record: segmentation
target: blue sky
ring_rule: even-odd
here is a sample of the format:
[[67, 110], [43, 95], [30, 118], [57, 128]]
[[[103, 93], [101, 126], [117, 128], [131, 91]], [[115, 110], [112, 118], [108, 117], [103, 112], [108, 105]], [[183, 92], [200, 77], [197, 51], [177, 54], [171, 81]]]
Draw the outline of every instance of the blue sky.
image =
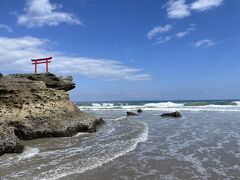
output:
[[[50, 65], [50, 71], [59, 75], [73, 75], [77, 88], [70, 92], [71, 100], [80, 101], [135, 100], [179, 100], [202, 99], [240, 99], [240, 59], [240, 0], [134, 0], [74, 0], [69, 1], [59, 0], [0, 0], [0, 72], [5, 74], [12, 73], [28, 73], [34, 71], [29, 59], [53, 56], [53, 61]], [[41, 66], [38, 71], [43, 72], [45, 67]]]

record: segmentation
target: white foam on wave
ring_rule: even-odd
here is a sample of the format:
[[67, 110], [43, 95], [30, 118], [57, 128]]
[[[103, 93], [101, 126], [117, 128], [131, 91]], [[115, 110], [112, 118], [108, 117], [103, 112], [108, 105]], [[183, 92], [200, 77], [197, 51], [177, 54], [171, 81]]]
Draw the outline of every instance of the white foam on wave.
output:
[[181, 107], [185, 105], [181, 103], [166, 102], [162, 102], [160, 103], [147, 103], [142, 106], [145, 107], [155, 107], [159, 108], [164, 107]]
[[84, 132], [80, 132], [75, 135], [74, 136], [74, 137], [78, 137], [88, 135], [90, 133]]
[[224, 112], [240, 112], [240, 101], [235, 101], [232, 103], [236, 103], [238, 105], [217, 105], [213, 104], [200, 106], [184, 106], [184, 103], [165, 102], [153, 103], [148, 103], [141, 105], [127, 105], [129, 104], [116, 105], [109, 103], [105, 103], [99, 104], [93, 103], [92, 106], [81, 106], [79, 107], [80, 109], [97, 110], [95, 111], [102, 110], [110, 110], [108, 109], [115, 110], [136, 110], [140, 108], [144, 110], [145, 111], [153, 111], [151, 110], [158, 111], [190, 111], [194, 112], [199, 111], [205, 111]]
[[95, 107], [101, 107], [101, 104], [99, 103], [92, 103], [92, 106]]
[[38, 154], [40, 150], [38, 148], [34, 148], [26, 147], [23, 153], [18, 156], [18, 161], [31, 158], [37, 154]]
[[232, 102], [237, 104], [237, 106], [240, 106], [240, 101], [234, 101]]
[[154, 110], [171, 111], [190, 111], [194, 112], [201, 111], [209, 111], [226, 112], [240, 112], [240, 106], [232, 105], [213, 105], [213, 104], [202, 106], [184, 106], [184, 104], [180, 104], [170, 103], [168, 106], [166, 103], [166, 106], [162, 105], [161, 105], [157, 107], [152, 107], [142, 108], [145, 110]]
[[122, 116], [114, 119], [111, 120], [114, 121], [118, 121], [126, 119], [126, 116]]
[[95, 107], [112, 107], [115, 105], [112, 103], [92, 103], [92, 106]]
[[197, 159], [199, 158], [193, 157], [196, 155], [194, 154], [191, 154], [187, 155], [183, 156], [183, 157], [182, 159], [187, 162], [191, 163], [193, 167], [197, 170], [197, 172], [201, 174], [204, 178], [204, 180], [207, 175], [207, 171], [206, 168], [204, 168], [202, 163], [201, 160]]
[[182, 107], [180, 108], [147, 108], [142, 110], [147, 111], [165, 111], [169, 112], [176, 111], [182, 111], [199, 112], [240, 112], [240, 108], [215, 108], [211, 107], [213, 108], [207, 107]]
[[217, 105], [209, 105], [205, 106], [188, 106], [170, 107], [153, 107], [135, 106], [124, 106], [117, 108], [119, 107], [110, 107], [106, 108], [104, 107], [98, 108], [87, 106], [89, 107], [80, 107], [80, 109], [85, 110], [92, 110], [96, 111], [101, 110], [101, 111], [108, 110], [135, 110], [139, 108], [140, 108], [145, 111], [192, 111], [190, 112], [204, 111], [223, 112], [240, 112], [240, 106], [233, 106], [227, 105], [229, 106]]
[[144, 142], [148, 139], [148, 128], [147, 124], [143, 123], [142, 123], [144, 126], [143, 132], [136, 138], [132, 140], [133, 143], [128, 147], [125, 149], [121, 150], [118, 152], [112, 155], [106, 154], [102, 157], [92, 157], [91, 162], [88, 166], [82, 167], [76, 167], [76, 169], [68, 168], [66, 170], [66, 167], [70, 167], [71, 165], [70, 163], [69, 166], [66, 164], [62, 168], [60, 165], [59, 169], [50, 171], [45, 176], [43, 179], [57, 179], [61, 178], [74, 174], [80, 174], [89, 170], [91, 170], [101, 166], [114, 160], [119, 157], [123, 156], [128, 153], [132, 151], [136, 148], [139, 143]]

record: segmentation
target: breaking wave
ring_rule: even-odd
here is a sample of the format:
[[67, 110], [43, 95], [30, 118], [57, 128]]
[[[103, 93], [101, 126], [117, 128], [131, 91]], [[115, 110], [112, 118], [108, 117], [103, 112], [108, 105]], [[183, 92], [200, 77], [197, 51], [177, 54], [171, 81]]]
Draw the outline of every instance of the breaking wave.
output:
[[39, 153], [39, 149], [38, 148], [34, 148], [26, 147], [23, 153], [18, 156], [18, 161], [22, 161], [20, 160], [31, 158]]
[[161, 103], [148, 103], [144, 104], [144, 107], [161, 107], [159, 108], [164, 107], [181, 107], [185, 105], [183, 103], [179, 103], [167, 102], [163, 102]]
[[194, 101], [170, 102], [172, 101], [166, 102], [148, 102], [140, 101], [138, 102], [115, 102], [107, 103], [105, 102], [101, 103], [79, 104], [79, 108], [83, 109], [96, 110], [104, 110], [113, 109], [122, 110], [135, 110], [139, 108], [143, 109], [144, 110], [152, 110], [171, 111], [175, 110], [178, 111], [206, 111], [235, 112], [240, 112], [240, 101]]

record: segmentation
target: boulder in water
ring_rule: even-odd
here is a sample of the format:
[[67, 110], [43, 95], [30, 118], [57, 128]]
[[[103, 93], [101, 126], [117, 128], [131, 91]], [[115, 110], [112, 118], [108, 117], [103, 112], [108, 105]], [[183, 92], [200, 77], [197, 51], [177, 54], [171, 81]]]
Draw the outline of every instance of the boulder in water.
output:
[[138, 114], [131, 112], [128, 111], [127, 114], [129, 116], [137, 116]]
[[138, 113], [142, 113], [144, 111], [142, 109], [138, 109], [137, 111]]
[[180, 113], [177, 111], [175, 112], [169, 113], [165, 113], [160, 116], [162, 117], [172, 117], [177, 118], [182, 117]]

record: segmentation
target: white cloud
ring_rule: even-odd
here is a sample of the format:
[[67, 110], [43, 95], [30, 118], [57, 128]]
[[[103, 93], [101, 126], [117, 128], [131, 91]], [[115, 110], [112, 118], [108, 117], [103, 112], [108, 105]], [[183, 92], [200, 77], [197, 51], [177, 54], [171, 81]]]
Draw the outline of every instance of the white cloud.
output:
[[217, 7], [223, 4], [224, 0], [198, 0], [196, 1], [191, 4], [191, 8], [192, 10], [203, 11], [213, 8]]
[[65, 23], [81, 25], [81, 21], [76, 17], [72, 14], [67, 12], [57, 11], [57, 10], [62, 8], [62, 5], [54, 4], [53, 4], [48, 0], [28, 0], [26, 8], [24, 9], [25, 13], [25, 14], [18, 15], [18, 24], [26, 26], [30, 28], [35, 27], [41, 27], [45, 25], [53, 26], [57, 26], [61, 23]]
[[190, 34], [194, 31], [196, 30], [195, 24], [191, 24], [185, 31], [178, 32], [176, 35], [177, 38], [182, 38]]
[[[179, 39], [184, 37], [190, 34], [194, 31], [197, 30], [196, 25], [194, 24], [190, 24], [186, 30], [178, 32], [179, 33], [173, 34], [169, 34], [165, 36], [164, 35], [158, 36], [156, 38], [156, 34], [153, 36], [149, 36], [152, 38], [147, 37], [150, 39], [153, 39], [155, 42], [152, 44], [155, 45], [162, 44], [170, 41], [175, 39]], [[172, 26], [171, 27], [172, 29]]]
[[[107, 80], [126, 80], [133, 81], [150, 80], [151, 78], [150, 74], [143, 73], [142, 69], [134, 68], [126, 66], [122, 62], [114, 60], [99, 59], [83, 57], [75, 57], [67, 56], [59, 52], [50, 51], [46, 47], [48, 40], [33, 37], [25, 36], [27, 37], [14, 38], [0, 37], [0, 72], [7, 73], [20, 72], [24, 72], [24, 73], [33, 71], [33, 68], [30, 59], [52, 56], [54, 57], [53, 61], [50, 66], [50, 71], [59, 74], [77, 74], [89, 77], [103, 78]], [[39, 67], [39, 71], [44, 71], [44, 65]]]
[[211, 47], [218, 44], [218, 43], [210, 39], [202, 39], [204, 40], [200, 40], [194, 43], [192, 43], [194, 47], [195, 46], [196, 48], [203, 47]]
[[190, 16], [191, 13], [189, 7], [186, 3], [186, 0], [169, 0], [167, 3], [167, 14], [169, 18], [183, 18], [189, 16]]
[[147, 37], [150, 39], [152, 39], [158, 34], [168, 32], [172, 29], [172, 26], [168, 24], [169, 25], [161, 26], [157, 26], [155, 27], [147, 33]]
[[181, 38], [187, 35], [189, 33], [187, 31], [183, 31], [176, 34], [176, 36], [177, 38]]
[[192, 11], [205, 11], [210, 9], [215, 8], [223, 4], [224, 0], [196, 0], [190, 4], [188, 4], [187, 5], [186, 0], [169, 0], [164, 7], [166, 7], [167, 13], [168, 18], [173, 18], [178, 19], [186, 17], [191, 15]]
[[154, 45], [161, 44], [165, 43], [171, 40], [172, 40], [173, 36], [168, 36], [164, 37], [159, 37], [158, 39], [154, 44]]
[[11, 27], [4, 24], [0, 24], [0, 29], [3, 29], [7, 31], [8, 32], [13, 32], [13, 31]]

